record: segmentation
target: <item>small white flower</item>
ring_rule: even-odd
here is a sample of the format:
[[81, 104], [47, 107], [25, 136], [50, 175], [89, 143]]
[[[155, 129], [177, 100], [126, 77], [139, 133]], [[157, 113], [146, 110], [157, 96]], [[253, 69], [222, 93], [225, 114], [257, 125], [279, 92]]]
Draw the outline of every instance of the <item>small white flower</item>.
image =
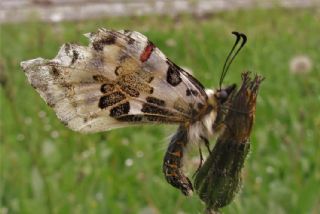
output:
[[59, 132], [57, 131], [52, 131], [51, 133], [51, 137], [54, 138], [58, 138], [59, 136]]
[[4, 214], [8, 214], [9, 212], [8, 213], [8, 208], [7, 207], [3, 207], [0, 209], [0, 213]]
[[122, 144], [127, 146], [128, 144], [129, 146], [129, 140], [126, 138], [124, 138], [121, 142]]
[[59, 22], [63, 20], [63, 14], [59, 13], [55, 13], [50, 16], [50, 20], [53, 22]]
[[26, 125], [30, 125], [32, 122], [32, 118], [28, 117], [27, 118], [26, 117], [24, 121]]
[[127, 167], [131, 167], [133, 164], [133, 160], [129, 158], [125, 160], [125, 164]]
[[104, 193], [98, 192], [98, 194], [97, 192], [95, 196], [97, 201], [102, 201], [104, 197], [103, 194]]
[[46, 112], [42, 111], [41, 110], [38, 114], [39, 117], [42, 118], [46, 117]]
[[100, 154], [101, 158], [105, 160], [106, 159], [109, 157], [112, 152], [110, 149], [102, 149], [100, 152]]
[[269, 175], [270, 174], [274, 173], [274, 168], [271, 166], [267, 166], [266, 171]]
[[293, 57], [290, 61], [289, 65], [290, 67], [290, 72], [293, 74], [305, 74], [310, 72], [313, 66], [312, 63], [311, 59], [308, 56], [304, 55], [300, 55]]

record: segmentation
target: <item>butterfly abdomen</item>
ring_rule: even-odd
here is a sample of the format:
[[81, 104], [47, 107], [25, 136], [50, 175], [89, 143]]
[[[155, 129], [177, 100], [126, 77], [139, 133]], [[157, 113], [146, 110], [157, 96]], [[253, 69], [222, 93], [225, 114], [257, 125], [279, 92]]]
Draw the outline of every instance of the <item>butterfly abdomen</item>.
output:
[[173, 136], [170, 143], [164, 158], [163, 167], [163, 172], [168, 183], [177, 188], [181, 190], [184, 195], [191, 195], [193, 191], [192, 184], [188, 177], [185, 176], [182, 170], [183, 162], [184, 151], [189, 141], [188, 136], [188, 131], [185, 126], [181, 125], [177, 131]]

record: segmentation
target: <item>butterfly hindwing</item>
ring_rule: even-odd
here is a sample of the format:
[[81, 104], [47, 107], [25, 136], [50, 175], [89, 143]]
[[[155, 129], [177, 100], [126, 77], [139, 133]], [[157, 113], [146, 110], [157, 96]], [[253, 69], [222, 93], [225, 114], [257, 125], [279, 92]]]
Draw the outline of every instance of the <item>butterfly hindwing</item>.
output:
[[101, 29], [96, 33], [87, 34], [91, 43], [86, 47], [74, 44], [66, 44], [62, 46], [57, 56], [51, 60], [47, 60], [40, 58], [23, 62], [21, 64], [27, 76], [29, 81], [45, 100], [56, 112], [58, 117], [73, 130], [84, 132], [97, 132], [130, 125], [144, 123], [183, 123], [193, 120], [205, 108], [207, 97], [201, 84], [189, 74], [169, 60], [158, 48], [143, 35], [137, 32], [127, 31], [117, 31]]

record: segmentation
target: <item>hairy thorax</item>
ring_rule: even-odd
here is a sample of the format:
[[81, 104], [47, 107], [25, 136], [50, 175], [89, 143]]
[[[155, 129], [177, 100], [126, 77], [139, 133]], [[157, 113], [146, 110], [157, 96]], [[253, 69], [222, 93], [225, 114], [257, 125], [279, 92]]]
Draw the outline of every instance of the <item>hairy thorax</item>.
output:
[[216, 134], [214, 128], [213, 130], [213, 126], [217, 117], [217, 110], [218, 108], [216, 100], [214, 97], [214, 90], [208, 89], [206, 89], [206, 93], [208, 96], [208, 102], [210, 110], [204, 115], [203, 115], [201, 119], [193, 123], [188, 126], [188, 140], [193, 143], [197, 143], [204, 139], [209, 139], [214, 135]]

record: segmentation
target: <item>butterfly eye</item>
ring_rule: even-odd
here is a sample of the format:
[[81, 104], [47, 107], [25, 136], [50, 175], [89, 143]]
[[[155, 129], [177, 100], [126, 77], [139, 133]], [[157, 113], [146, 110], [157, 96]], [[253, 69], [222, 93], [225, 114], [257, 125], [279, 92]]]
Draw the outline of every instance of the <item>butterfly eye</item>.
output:
[[219, 90], [214, 94], [215, 98], [219, 101], [218, 102], [222, 104], [223, 103], [227, 100], [228, 96], [227, 92], [226, 91], [222, 89], [223, 90]]
[[217, 97], [218, 101], [222, 104], [227, 100], [229, 95], [228, 94], [226, 90], [220, 90], [222, 91], [218, 92]]
[[236, 86], [234, 83], [233, 85], [231, 85], [223, 89], [217, 91], [215, 95], [217, 99], [217, 101], [218, 99], [220, 103], [222, 103], [226, 102], [228, 98], [233, 91], [235, 90]]
[[221, 90], [219, 94], [219, 98], [220, 100], [224, 100], [227, 99], [228, 95], [227, 91], [225, 90]]

